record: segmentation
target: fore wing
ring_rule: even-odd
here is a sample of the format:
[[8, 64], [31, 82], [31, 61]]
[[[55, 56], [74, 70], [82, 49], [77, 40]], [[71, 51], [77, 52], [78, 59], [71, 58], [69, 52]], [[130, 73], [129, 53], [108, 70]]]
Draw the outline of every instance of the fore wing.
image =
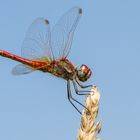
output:
[[82, 14], [82, 9], [78, 7], [75, 7], [71, 9], [64, 15], [63, 15], [57, 23], [52, 30], [51, 35], [51, 43], [53, 51], [52, 51], [55, 58], [66, 58], [68, 55], [70, 51], [72, 43], [74, 32], [76, 28], [80, 18]]

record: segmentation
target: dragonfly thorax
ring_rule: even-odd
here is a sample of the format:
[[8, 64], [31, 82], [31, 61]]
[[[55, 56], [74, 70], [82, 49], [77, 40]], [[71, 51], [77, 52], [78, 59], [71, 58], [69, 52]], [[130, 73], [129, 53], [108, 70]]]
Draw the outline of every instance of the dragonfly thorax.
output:
[[67, 59], [63, 59], [59, 60], [55, 60], [51, 62], [49, 66], [41, 68], [40, 70], [44, 72], [48, 72], [58, 77], [62, 78], [66, 80], [73, 80], [76, 74], [76, 70], [74, 65]]

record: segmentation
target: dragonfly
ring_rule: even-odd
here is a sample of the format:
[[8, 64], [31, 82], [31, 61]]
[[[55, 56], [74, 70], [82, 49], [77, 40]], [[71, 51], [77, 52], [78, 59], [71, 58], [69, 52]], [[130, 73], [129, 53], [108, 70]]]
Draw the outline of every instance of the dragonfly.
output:
[[55, 76], [63, 79], [67, 81], [67, 95], [68, 99], [75, 109], [81, 114], [81, 111], [75, 106], [74, 102], [76, 102], [82, 106], [86, 108], [86, 107], [72, 96], [71, 91], [71, 83], [73, 86], [76, 94], [79, 95], [87, 95], [86, 91], [82, 90], [80, 92], [79, 88], [88, 88], [92, 86], [93, 85], [84, 85], [81, 83], [87, 81], [90, 77], [92, 73], [89, 67], [84, 64], [82, 64], [79, 68], [75, 65], [67, 58], [70, 52], [72, 44], [74, 33], [79, 21], [82, 14], [82, 9], [78, 7], [73, 7], [61, 17], [51, 30], [50, 28], [50, 24], [48, 20], [48, 19], [43, 18], [39, 18], [35, 19], [31, 25], [29, 27], [25, 35], [25, 39], [23, 41], [21, 49], [21, 57], [3, 50], [0, 50], [0, 56], [2, 56], [19, 62], [21, 63], [17, 65], [12, 69], [12, 74], [17, 75], [27, 74], [38, 70], [47, 73], [49, 73]]

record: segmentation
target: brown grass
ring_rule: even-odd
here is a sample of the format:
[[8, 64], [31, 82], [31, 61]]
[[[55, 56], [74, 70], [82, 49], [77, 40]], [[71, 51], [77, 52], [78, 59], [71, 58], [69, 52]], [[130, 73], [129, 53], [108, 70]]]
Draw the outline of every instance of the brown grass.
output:
[[78, 136], [77, 140], [99, 140], [99, 138], [97, 138], [97, 134], [100, 132], [101, 128], [101, 123], [100, 121], [96, 122], [96, 120], [98, 113], [99, 105], [100, 93], [95, 85], [91, 89], [90, 95], [86, 97], [85, 105], [87, 109], [84, 109], [81, 117], [81, 124], [78, 132]]

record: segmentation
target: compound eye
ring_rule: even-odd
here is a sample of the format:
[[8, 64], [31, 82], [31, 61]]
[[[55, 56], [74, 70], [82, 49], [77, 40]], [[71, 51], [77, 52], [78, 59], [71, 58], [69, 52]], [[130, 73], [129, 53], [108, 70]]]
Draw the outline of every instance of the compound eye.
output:
[[82, 65], [80, 68], [80, 70], [78, 72], [78, 76], [79, 80], [83, 82], [87, 80], [88, 78], [89, 80], [89, 76], [90, 77], [92, 72], [91, 71], [86, 65]]

